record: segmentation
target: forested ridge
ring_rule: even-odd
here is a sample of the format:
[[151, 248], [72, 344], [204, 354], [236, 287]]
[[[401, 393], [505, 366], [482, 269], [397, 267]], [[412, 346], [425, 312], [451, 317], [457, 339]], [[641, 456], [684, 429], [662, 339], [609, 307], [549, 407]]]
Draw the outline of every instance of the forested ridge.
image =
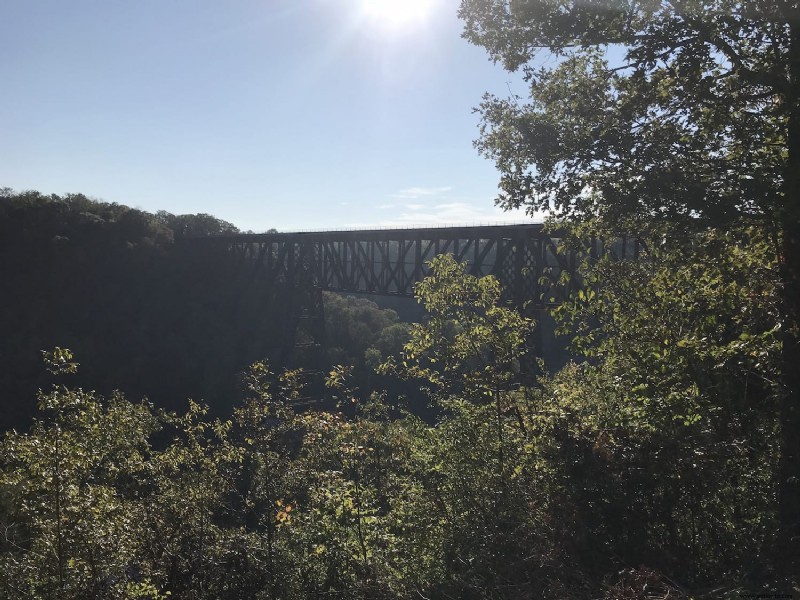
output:
[[300, 333], [287, 331], [289, 306], [306, 300], [297, 290], [271, 286], [222, 251], [184, 243], [180, 240], [238, 232], [236, 226], [206, 214], [174, 215], [163, 211], [153, 214], [122, 205], [92, 200], [80, 194], [60, 196], [0, 189], [0, 273], [3, 283], [0, 295], [0, 387], [0, 429], [27, 425], [36, 405], [31, 398], [44, 383], [39, 351], [59, 345], [71, 348], [85, 364], [75, 383], [106, 393], [119, 388], [137, 399], [146, 396], [163, 408], [177, 408], [189, 397], [210, 404], [216, 414], [229, 414], [234, 402], [244, 392], [241, 375], [251, 363], [262, 358], [318, 370], [340, 362], [356, 364], [359, 376], [366, 377], [365, 364], [402, 347], [407, 327], [393, 310], [382, 310], [369, 300], [325, 295], [325, 311], [329, 343], [314, 356], [298, 355], [284, 345], [293, 334], [312, 344], [319, 333], [300, 323]]

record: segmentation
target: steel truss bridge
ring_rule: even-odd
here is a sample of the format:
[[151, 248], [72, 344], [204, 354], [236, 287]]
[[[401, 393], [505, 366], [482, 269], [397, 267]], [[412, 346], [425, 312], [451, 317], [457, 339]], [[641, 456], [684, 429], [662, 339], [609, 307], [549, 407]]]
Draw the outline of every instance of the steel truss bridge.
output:
[[239, 234], [191, 240], [227, 251], [235, 257], [237, 263], [250, 266], [271, 283], [311, 286], [324, 290], [350, 293], [413, 297], [414, 285], [427, 275], [429, 261], [439, 254], [448, 253], [467, 265], [467, 273], [476, 276], [493, 275], [501, 282], [505, 302], [534, 312], [557, 304], [566, 298], [575, 279], [563, 277], [565, 273], [574, 274], [578, 260], [587, 255], [596, 256], [609, 250], [622, 257], [635, 256], [638, 248], [622, 239], [606, 246], [600, 239], [588, 240], [580, 251], [564, 252], [558, 248], [560, 237], [544, 232], [542, 224], [336, 231], [288, 233]]

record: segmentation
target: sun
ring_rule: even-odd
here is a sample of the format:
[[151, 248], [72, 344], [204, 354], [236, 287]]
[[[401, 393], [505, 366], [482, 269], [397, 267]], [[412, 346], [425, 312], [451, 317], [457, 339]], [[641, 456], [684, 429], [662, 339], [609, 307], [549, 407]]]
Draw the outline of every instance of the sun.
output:
[[362, 0], [364, 12], [371, 18], [385, 25], [395, 27], [402, 26], [425, 20], [430, 11], [434, 0]]

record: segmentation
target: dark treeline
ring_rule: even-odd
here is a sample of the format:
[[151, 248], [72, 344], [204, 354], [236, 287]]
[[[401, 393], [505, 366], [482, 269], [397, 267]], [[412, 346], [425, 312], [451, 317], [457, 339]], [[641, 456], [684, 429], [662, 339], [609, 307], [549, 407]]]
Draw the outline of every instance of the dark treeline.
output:
[[56, 346], [71, 347], [85, 364], [76, 383], [106, 393], [119, 388], [134, 397], [147, 396], [159, 406], [176, 409], [188, 397], [210, 404], [217, 413], [228, 414], [238, 393], [242, 393], [241, 373], [254, 361], [269, 357], [276, 367], [292, 365], [321, 370], [334, 361], [357, 365], [361, 377], [367, 360], [374, 365], [380, 356], [402, 346], [404, 328], [394, 311], [383, 311], [369, 301], [326, 296], [327, 320], [332, 347], [304, 353], [285, 347], [295, 336], [314, 344], [320, 336], [318, 331], [288, 331], [295, 323], [287, 319], [287, 308], [305, 299], [294, 290], [269, 286], [255, 274], [232, 262], [226, 254], [180, 243], [181, 239], [237, 232], [236, 226], [206, 214], [175, 215], [162, 211], [152, 214], [117, 204], [94, 201], [80, 194], [47, 196], [36, 192], [15, 193], [7, 189], [0, 192], [0, 356], [0, 428], [25, 425], [34, 411], [33, 394], [43, 383], [40, 365], [40, 350]]

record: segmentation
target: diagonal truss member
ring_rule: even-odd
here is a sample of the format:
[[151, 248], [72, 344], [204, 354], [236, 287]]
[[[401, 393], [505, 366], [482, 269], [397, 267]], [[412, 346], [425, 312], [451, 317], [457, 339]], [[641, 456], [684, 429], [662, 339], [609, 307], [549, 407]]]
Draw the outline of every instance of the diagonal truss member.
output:
[[[505, 300], [516, 306], [537, 310], [560, 303], [570, 291], [562, 273], [574, 273], [578, 258], [575, 252], [558, 252], [559, 236], [545, 232], [541, 224], [515, 225], [284, 233], [244, 234], [198, 239], [192, 242], [220, 246], [259, 271], [271, 281], [280, 282], [310, 283], [324, 290], [368, 294], [412, 297], [414, 285], [427, 275], [429, 261], [437, 255], [448, 252], [466, 264], [468, 272], [476, 276], [494, 275], [501, 283]], [[619, 257], [634, 257], [639, 249], [635, 245], [618, 239], [612, 248], [606, 248], [600, 239], [592, 239], [586, 243], [585, 252], [596, 256], [611, 249]]]

